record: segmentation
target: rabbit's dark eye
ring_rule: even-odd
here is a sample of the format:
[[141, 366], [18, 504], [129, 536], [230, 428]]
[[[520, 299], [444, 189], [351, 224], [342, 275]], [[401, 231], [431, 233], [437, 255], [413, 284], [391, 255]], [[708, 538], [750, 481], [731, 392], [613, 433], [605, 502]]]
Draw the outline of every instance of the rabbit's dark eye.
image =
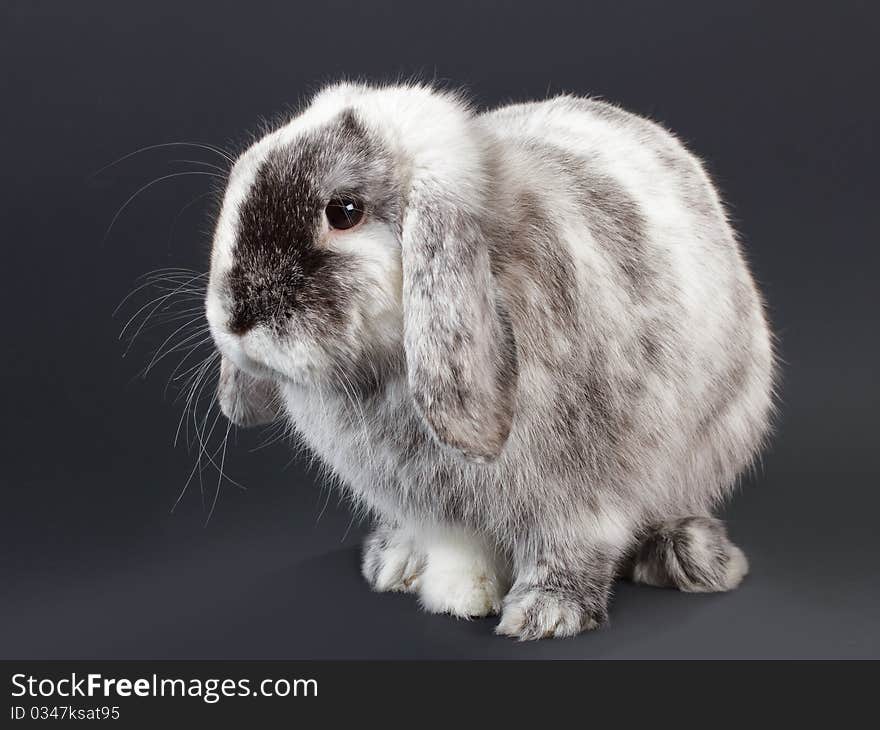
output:
[[364, 215], [363, 204], [358, 199], [348, 197], [330, 200], [325, 210], [325, 214], [330, 227], [339, 230], [344, 230], [349, 229], [357, 225], [362, 219]]

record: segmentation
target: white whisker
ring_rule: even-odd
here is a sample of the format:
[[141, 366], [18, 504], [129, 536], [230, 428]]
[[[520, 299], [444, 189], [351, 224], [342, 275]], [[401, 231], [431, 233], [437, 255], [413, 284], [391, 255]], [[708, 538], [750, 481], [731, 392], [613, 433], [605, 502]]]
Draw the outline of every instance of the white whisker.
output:
[[203, 171], [182, 171], [159, 177], [142, 186], [125, 201], [113, 217], [104, 235], [104, 240], [106, 240], [119, 217], [124, 211], [139, 195], [155, 185], [166, 180], [186, 176], [198, 175], [221, 179], [226, 179], [221, 176], [214, 173]]
[[224, 437], [222, 454], [219, 471], [219, 476], [217, 486], [212, 504], [207, 518], [205, 522], [206, 528], [210, 521], [216, 507], [224, 475], [223, 469], [224, 469], [227, 446], [228, 438], [232, 424], [230, 421], [227, 426], [226, 432]]
[[159, 149], [177, 147], [186, 147], [197, 148], [212, 152], [221, 156], [232, 165], [235, 161], [231, 154], [222, 149], [209, 144], [188, 142], [180, 141], [182, 142], [171, 142], [148, 145], [129, 153], [102, 167], [91, 175], [90, 178], [96, 177], [104, 172], [129, 159], [139, 154], [149, 151]]

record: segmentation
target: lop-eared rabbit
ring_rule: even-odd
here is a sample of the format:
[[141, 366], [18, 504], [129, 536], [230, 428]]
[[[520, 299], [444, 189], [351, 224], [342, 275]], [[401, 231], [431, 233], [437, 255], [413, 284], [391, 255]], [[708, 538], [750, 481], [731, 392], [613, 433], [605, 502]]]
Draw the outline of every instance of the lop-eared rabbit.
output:
[[617, 576], [687, 591], [726, 591], [739, 585], [749, 565], [713, 512], [753, 461], [765, 440], [773, 404], [774, 357], [763, 304], [715, 189], [699, 161], [659, 125], [599, 100], [566, 96], [478, 113], [461, 95], [416, 84], [382, 87], [344, 83], [320, 91], [305, 110], [246, 149], [232, 167], [215, 233], [206, 306], [211, 332], [222, 357], [219, 398], [225, 416], [242, 427], [283, 419], [375, 524], [364, 546], [362, 573], [376, 591], [413, 592], [427, 611], [470, 617], [501, 613], [496, 632], [522, 639], [573, 635], [606, 622], [611, 585]]

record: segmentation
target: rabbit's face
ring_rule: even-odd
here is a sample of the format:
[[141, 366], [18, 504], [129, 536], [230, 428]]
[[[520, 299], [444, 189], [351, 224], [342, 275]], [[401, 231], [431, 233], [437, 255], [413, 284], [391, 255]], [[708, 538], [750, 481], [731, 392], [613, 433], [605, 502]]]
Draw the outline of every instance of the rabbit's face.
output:
[[378, 358], [389, 358], [402, 347], [401, 269], [399, 226], [400, 192], [391, 155], [351, 111], [341, 111], [325, 118], [301, 117], [256, 143], [239, 158], [231, 172], [214, 239], [206, 312], [216, 344], [223, 355], [254, 376], [304, 383], [339, 378], [349, 382], [370, 371]]
[[[470, 108], [457, 97], [419, 86], [377, 88], [343, 83], [322, 91], [303, 114], [255, 144], [238, 161], [231, 172], [215, 234], [206, 312], [215, 342], [225, 359], [252, 377], [302, 385], [322, 385], [363, 392], [392, 377], [405, 375], [414, 406], [440, 443], [479, 461], [498, 457], [511, 428], [517, 365], [513, 335], [503, 303], [495, 291], [488, 244], [489, 154], [481, 126], [475, 123]], [[253, 396], [244, 386], [223, 396], [229, 402]], [[233, 386], [249, 379], [226, 378]]]

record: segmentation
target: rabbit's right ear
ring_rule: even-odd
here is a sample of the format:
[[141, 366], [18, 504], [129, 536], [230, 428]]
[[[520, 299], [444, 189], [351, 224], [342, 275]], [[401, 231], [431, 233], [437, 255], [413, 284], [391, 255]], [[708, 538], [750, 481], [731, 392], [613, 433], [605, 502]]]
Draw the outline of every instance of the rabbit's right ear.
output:
[[248, 427], [266, 424], [275, 421], [280, 415], [279, 397], [276, 384], [269, 380], [255, 378], [241, 370], [225, 357], [222, 356], [218, 386], [218, 399], [222, 412], [230, 421], [239, 426]]
[[402, 228], [404, 339], [409, 385], [417, 409], [437, 441], [473, 461], [486, 462], [499, 458], [511, 430], [517, 372], [515, 346], [510, 321], [499, 297], [491, 268], [486, 207], [489, 196], [489, 185], [478, 145], [468, 145], [464, 138], [456, 149], [464, 164], [450, 164], [451, 154], [438, 164], [417, 166], [411, 181]]

